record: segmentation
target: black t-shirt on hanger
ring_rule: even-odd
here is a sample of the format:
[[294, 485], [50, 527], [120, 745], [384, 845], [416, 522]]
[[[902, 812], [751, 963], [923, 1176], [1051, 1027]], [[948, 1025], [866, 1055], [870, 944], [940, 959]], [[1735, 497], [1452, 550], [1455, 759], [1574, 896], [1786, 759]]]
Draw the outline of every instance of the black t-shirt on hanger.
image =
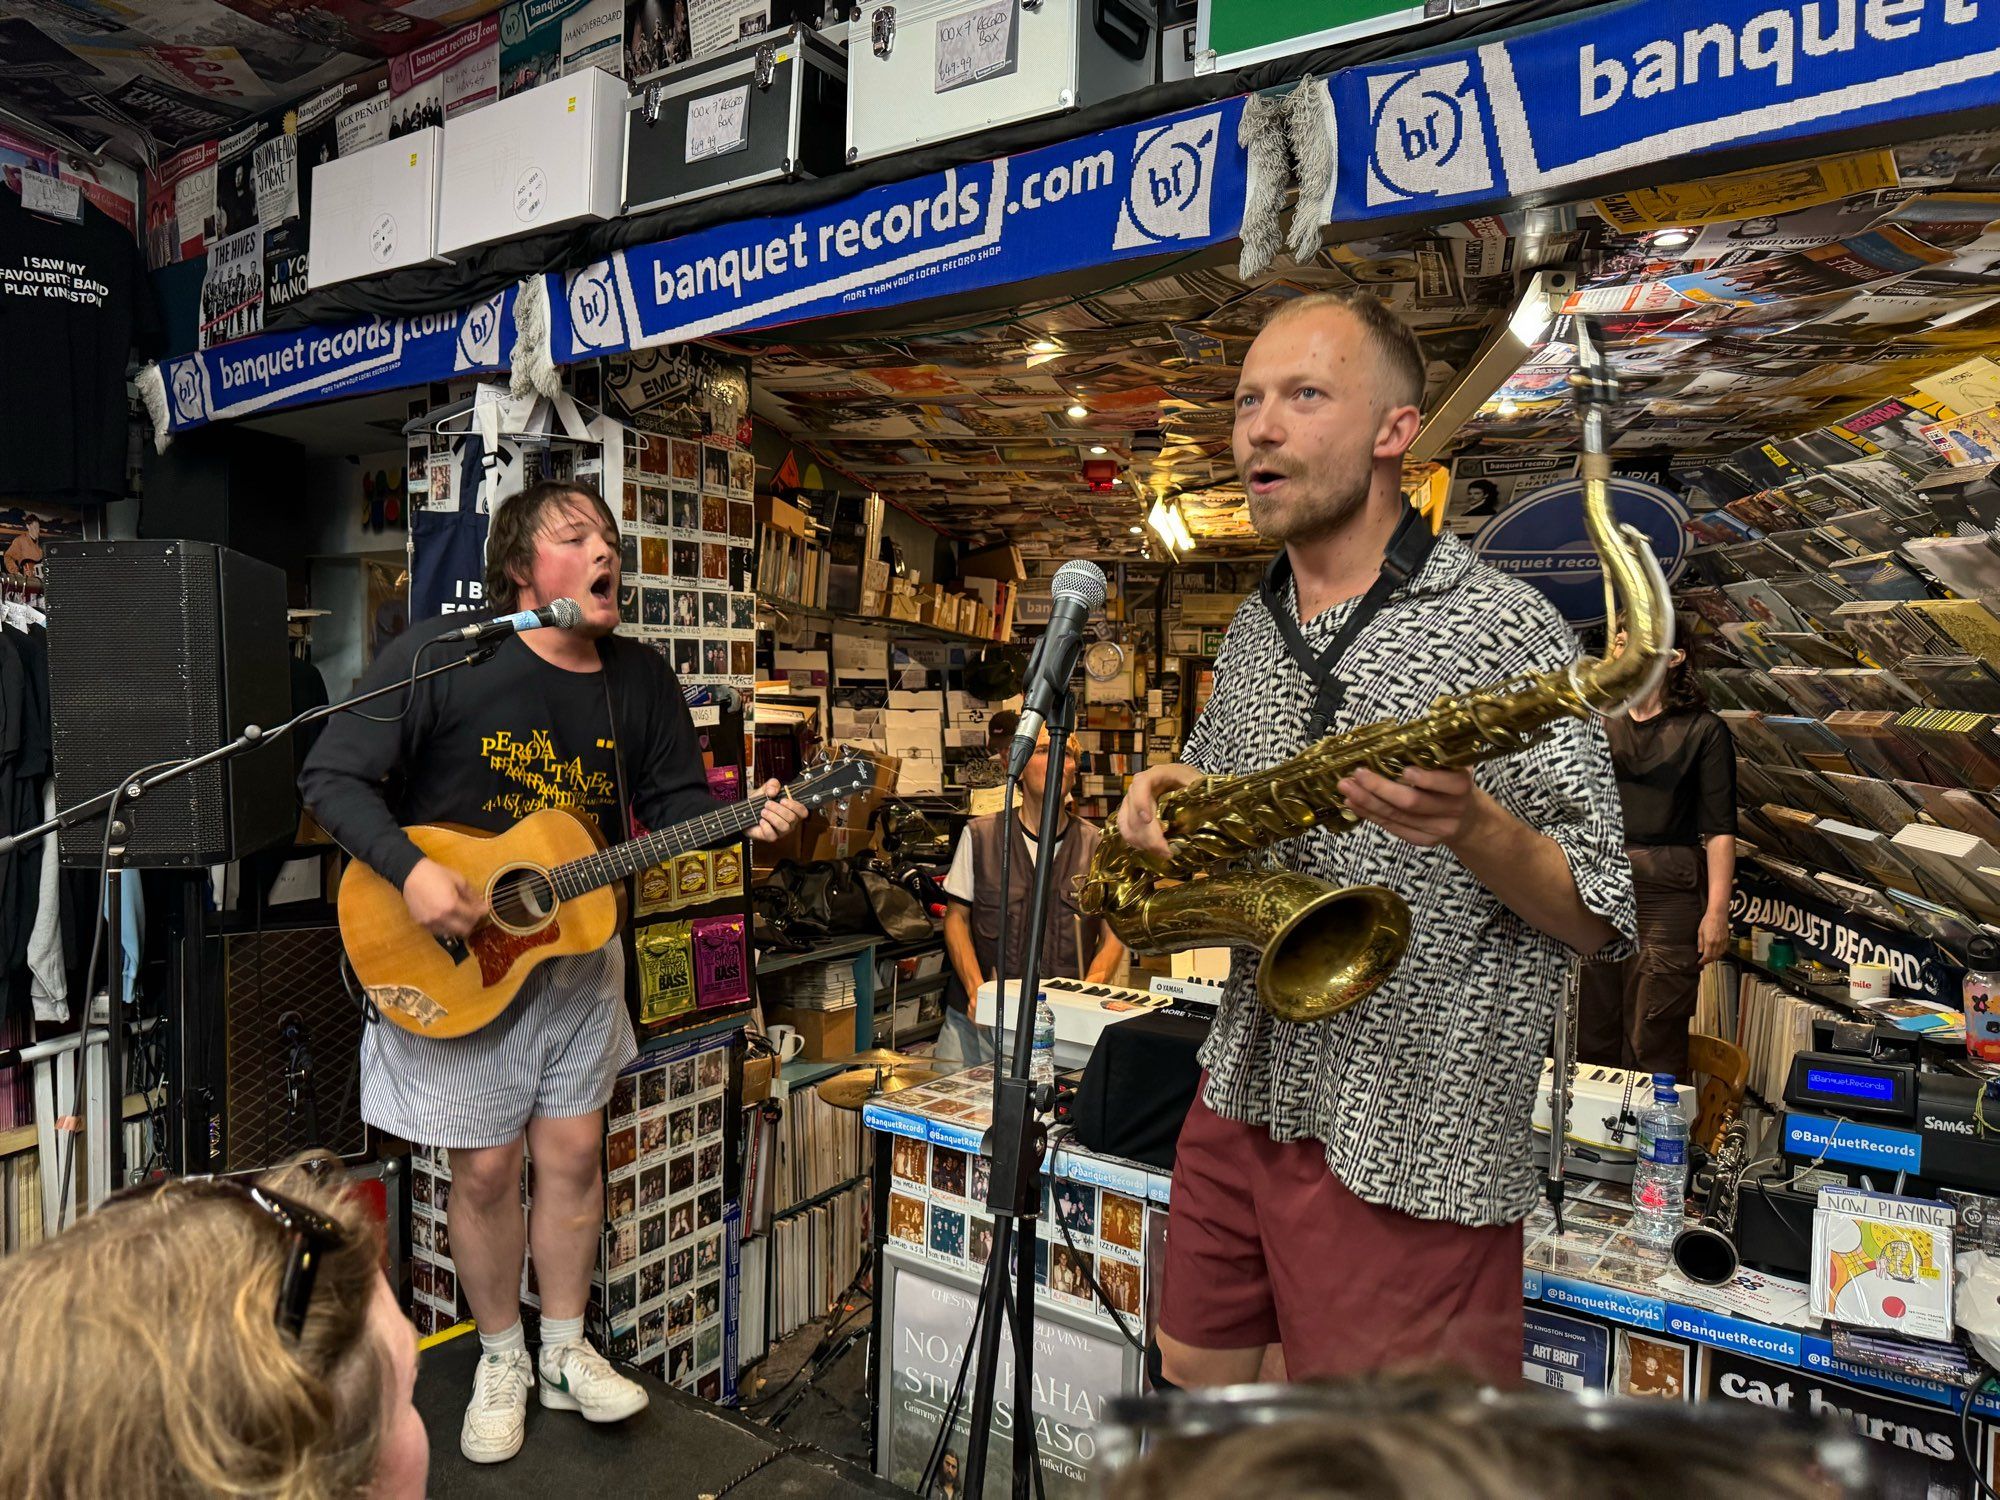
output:
[[31, 500], [97, 504], [125, 494], [128, 412], [125, 375], [134, 347], [150, 354], [160, 341], [160, 321], [137, 243], [123, 227], [85, 200], [83, 222], [72, 224], [30, 213], [14, 192], [0, 190], [0, 346], [9, 352], [0, 363], [0, 422], [22, 439], [0, 445], [0, 492]]

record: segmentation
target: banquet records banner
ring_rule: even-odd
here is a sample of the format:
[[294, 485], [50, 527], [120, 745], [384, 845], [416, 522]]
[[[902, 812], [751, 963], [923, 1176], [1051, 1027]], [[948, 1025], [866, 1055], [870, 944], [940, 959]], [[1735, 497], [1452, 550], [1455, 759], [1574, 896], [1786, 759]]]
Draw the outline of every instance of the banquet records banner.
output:
[[250, 338], [162, 363], [171, 433], [215, 420], [344, 395], [418, 385], [462, 374], [505, 368], [515, 291], [510, 288], [464, 310], [395, 319], [377, 319], [336, 327], [317, 327]]
[[1139, 256], [1191, 249], [1236, 237], [1240, 227], [1247, 161], [1236, 140], [1242, 100], [1233, 100], [1018, 155], [876, 188], [800, 216], [747, 220], [628, 250], [568, 275], [553, 302], [552, 344], [556, 360], [570, 362], [613, 352], [829, 314], [896, 305]]
[[2000, 6], [1968, 0], [1885, 4], [1880, 0], [1712, 0], [1702, 6], [1630, 0], [1479, 46], [1333, 74], [1325, 101], [1338, 164], [1321, 222], [1390, 217], [1521, 196], [1698, 153], [2000, 104]]
[[1829, 901], [1815, 901], [1759, 872], [1753, 865], [1738, 865], [1730, 909], [1731, 924], [1761, 927], [1789, 938], [1808, 956], [1843, 967], [1859, 963], [1886, 965], [1894, 972], [1894, 990], [1952, 1006], [1960, 1002], [1959, 972], [1947, 955], [1929, 941], [1863, 921]]

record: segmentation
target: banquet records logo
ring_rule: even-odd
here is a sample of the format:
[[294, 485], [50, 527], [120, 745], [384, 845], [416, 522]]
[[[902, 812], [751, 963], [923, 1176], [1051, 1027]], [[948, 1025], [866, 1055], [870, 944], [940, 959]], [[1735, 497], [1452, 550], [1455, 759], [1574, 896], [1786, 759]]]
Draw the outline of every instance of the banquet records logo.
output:
[[572, 330], [572, 343], [575, 350], [612, 347], [619, 342], [622, 332], [613, 264], [607, 260], [597, 262], [575, 273], [569, 284], [568, 304]]
[[501, 338], [504, 321], [504, 293], [496, 294], [468, 310], [460, 326], [454, 360], [454, 370], [490, 369], [501, 365]]
[[1425, 196], [1455, 195], [1489, 189], [1493, 186], [1479, 96], [1467, 60], [1457, 60], [1403, 73], [1384, 73], [1367, 78], [1369, 106], [1374, 135], [1366, 202], [1373, 206]]
[[200, 379], [196, 360], [189, 359], [181, 362], [173, 368], [170, 381], [173, 403], [177, 417], [184, 422], [199, 422], [203, 416]]
[[1174, 240], [1204, 240], [1209, 236], [1211, 194], [1221, 116], [1215, 112], [1140, 132], [1134, 146], [1131, 179], [1114, 234], [1113, 249], [1132, 249]]

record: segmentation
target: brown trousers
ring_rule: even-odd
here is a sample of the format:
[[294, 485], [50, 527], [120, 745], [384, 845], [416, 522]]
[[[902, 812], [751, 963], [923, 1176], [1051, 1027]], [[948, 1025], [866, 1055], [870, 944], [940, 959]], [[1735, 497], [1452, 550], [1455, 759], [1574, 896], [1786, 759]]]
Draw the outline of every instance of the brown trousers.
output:
[[1637, 910], [1638, 954], [1616, 963], [1587, 964], [1582, 971], [1578, 1033], [1578, 1061], [1655, 1073], [1670, 1073], [1683, 1082], [1687, 1077], [1689, 1022], [1696, 1007], [1701, 969], [1698, 934], [1707, 899], [1705, 853], [1699, 846], [1630, 847]]

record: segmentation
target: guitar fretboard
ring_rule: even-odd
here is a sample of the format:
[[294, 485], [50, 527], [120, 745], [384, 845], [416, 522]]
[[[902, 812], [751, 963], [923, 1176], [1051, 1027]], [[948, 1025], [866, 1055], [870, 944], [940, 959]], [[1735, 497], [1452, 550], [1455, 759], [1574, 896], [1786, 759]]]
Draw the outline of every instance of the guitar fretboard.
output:
[[[736, 803], [718, 804], [715, 810], [554, 868], [550, 873], [558, 899], [568, 899], [629, 877], [681, 854], [729, 842], [756, 826], [772, 797], [757, 795]], [[779, 799], [790, 797], [814, 805], [823, 800], [822, 791], [844, 779], [855, 780], [854, 772], [837, 767], [779, 791]]]

